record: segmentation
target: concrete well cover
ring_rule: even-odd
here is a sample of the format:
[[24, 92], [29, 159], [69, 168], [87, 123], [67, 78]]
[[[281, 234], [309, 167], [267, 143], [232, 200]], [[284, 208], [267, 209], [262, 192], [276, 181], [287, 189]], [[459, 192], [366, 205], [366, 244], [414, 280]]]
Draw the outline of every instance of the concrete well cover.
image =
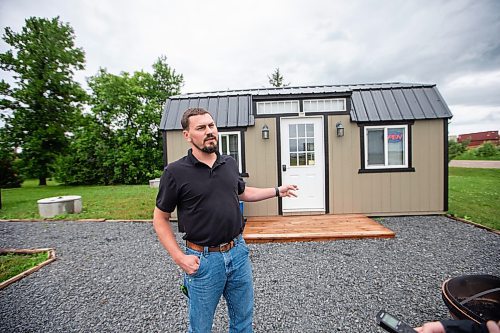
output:
[[80, 213], [82, 210], [82, 203], [81, 196], [72, 195], [65, 196], [53, 197], [41, 199], [37, 201], [40, 215], [45, 218], [53, 217], [57, 215], [69, 213]]

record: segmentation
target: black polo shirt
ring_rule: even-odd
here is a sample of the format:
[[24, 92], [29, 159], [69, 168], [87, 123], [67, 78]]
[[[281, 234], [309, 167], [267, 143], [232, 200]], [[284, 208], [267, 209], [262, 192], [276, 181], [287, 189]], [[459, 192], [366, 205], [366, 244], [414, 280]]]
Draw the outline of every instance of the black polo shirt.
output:
[[201, 246], [215, 246], [229, 241], [243, 231], [243, 219], [240, 209], [238, 195], [243, 193], [245, 189], [245, 184], [239, 174], [237, 164], [233, 157], [217, 154], [217, 159], [212, 168], [197, 160], [189, 149], [187, 156], [169, 164], [165, 169], [161, 177], [158, 195], [156, 201], [156, 206], [162, 211], [172, 213], [177, 206], [178, 222], [182, 224], [185, 230], [183, 238]]

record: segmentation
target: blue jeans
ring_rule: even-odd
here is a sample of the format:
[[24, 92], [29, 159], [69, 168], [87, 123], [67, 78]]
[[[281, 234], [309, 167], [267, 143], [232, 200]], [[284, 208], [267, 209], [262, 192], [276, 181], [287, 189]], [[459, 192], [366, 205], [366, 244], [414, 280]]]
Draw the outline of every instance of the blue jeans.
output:
[[230, 250], [226, 252], [209, 252], [207, 247], [202, 253], [186, 247], [186, 254], [199, 256], [200, 264], [198, 271], [192, 275], [184, 274], [184, 285], [188, 288], [189, 300], [189, 332], [198, 333], [211, 332], [215, 310], [221, 297], [225, 298], [227, 305], [229, 317], [229, 332], [252, 332], [252, 326], [254, 299], [252, 270], [249, 258], [249, 250], [241, 235], [235, 239], [236, 245]]

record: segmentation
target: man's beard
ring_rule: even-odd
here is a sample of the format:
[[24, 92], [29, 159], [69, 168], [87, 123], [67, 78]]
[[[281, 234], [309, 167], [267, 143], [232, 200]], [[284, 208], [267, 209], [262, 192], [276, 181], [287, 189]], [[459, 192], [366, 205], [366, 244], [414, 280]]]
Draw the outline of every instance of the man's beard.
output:
[[217, 140], [215, 136], [211, 135], [210, 135], [206, 137], [208, 138], [203, 139], [205, 140], [203, 141], [207, 141], [207, 139], [214, 139], [215, 143], [213, 145], [205, 146], [201, 146], [201, 147], [195, 144], [194, 145], [196, 148], [203, 152], [210, 154], [214, 153], [219, 150], [218, 149]]

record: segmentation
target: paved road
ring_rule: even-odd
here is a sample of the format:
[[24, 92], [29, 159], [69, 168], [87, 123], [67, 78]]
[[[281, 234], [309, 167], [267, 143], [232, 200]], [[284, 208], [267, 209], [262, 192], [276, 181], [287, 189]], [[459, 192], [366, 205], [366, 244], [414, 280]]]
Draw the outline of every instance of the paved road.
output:
[[500, 161], [469, 160], [452, 160], [449, 164], [449, 166], [454, 167], [476, 168], [500, 168]]

